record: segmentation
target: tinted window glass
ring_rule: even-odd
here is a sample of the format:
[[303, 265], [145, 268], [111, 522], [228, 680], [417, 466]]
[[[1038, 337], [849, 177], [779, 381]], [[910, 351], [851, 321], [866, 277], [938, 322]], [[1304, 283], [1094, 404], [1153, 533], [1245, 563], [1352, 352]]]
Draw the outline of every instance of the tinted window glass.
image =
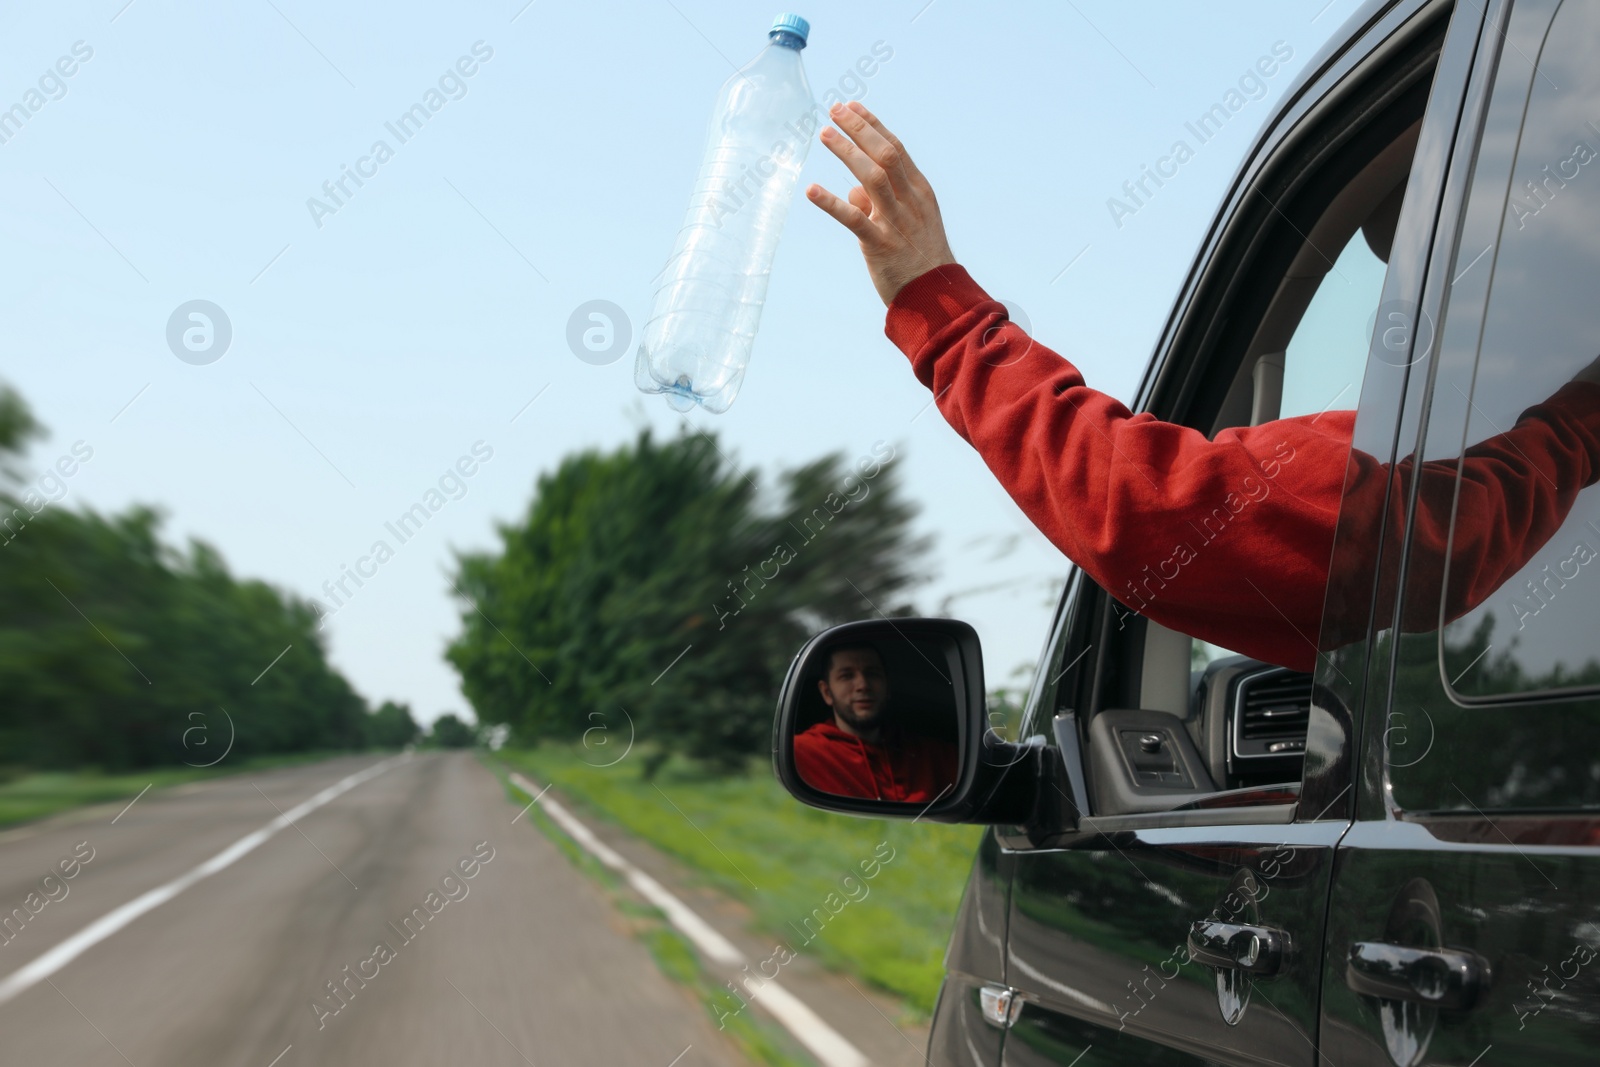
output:
[[1374, 741], [1384, 749], [1391, 800], [1408, 811], [1571, 810], [1600, 808], [1600, 555], [1600, 490], [1587, 487], [1600, 471], [1600, 386], [1574, 382], [1600, 355], [1600, 224], [1600, 134], [1587, 121], [1600, 118], [1600, 78], [1588, 45], [1600, 30], [1600, 8], [1548, 0], [1518, 3], [1501, 41], [1487, 114], [1476, 153], [1441, 322], [1420, 321], [1414, 369], [1428, 372], [1428, 422], [1420, 453], [1402, 462], [1398, 502], [1415, 492], [1399, 632], [1382, 633], [1374, 655], [1396, 657], [1387, 717]]
[[1443, 593], [1447, 617], [1464, 601], [1486, 599], [1444, 626], [1439, 647], [1443, 673], [1460, 699], [1486, 698], [1600, 684], [1600, 490], [1582, 488], [1596, 476], [1596, 431], [1600, 429], [1600, 386], [1566, 384], [1600, 354], [1600, 134], [1600, 69], [1592, 54], [1600, 17], [1591, 7], [1567, 2], [1558, 13], [1543, 44], [1517, 146], [1497, 239], [1478, 262], [1458, 268], [1486, 272], [1489, 288], [1474, 381], [1445, 386], [1468, 393], [1464, 459], [1458, 476], [1451, 562]]

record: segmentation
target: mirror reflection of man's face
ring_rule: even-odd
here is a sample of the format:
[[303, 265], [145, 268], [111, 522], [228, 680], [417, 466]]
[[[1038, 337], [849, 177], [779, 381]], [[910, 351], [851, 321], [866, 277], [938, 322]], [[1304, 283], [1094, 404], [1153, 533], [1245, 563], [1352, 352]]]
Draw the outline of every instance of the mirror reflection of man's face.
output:
[[823, 698], [833, 711], [837, 725], [847, 732], [858, 736], [875, 734], [880, 726], [889, 694], [889, 684], [881, 658], [872, 649], [845, 649], [832, 653], [827, 678], [818, 683]]

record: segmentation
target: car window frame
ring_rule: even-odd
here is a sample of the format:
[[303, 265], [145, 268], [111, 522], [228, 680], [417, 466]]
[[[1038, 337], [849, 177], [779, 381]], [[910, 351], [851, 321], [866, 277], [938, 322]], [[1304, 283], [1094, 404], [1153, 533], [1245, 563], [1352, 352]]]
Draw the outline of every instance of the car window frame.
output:
[[[1194, 389], [1177, 388], [1174, 382], [1195, 377], [1215, 354], [1220, 324], [1237, 313], [1239, 288], [1257, 276], [1247, 272], [1242, 283], [1233, 267], [1242, 260], [1259, 265], [1260, 248], [1223, 255], [1229, 241], [1260, 226], [1244, 208], [1260, 187], [1278, 180], [1297, 191], [1318, 180], [1304, 161], [1304, 153], [1326, 148], [1315, 137], [1331, 121], [1354, 136], [1362, 136], [1385, 110], [1395, 107], [1415, 83], [1404, 81], [1414, 69], [1429, 68], [1429, 86], [1437, 73], [1452, 5], [1441, 2], [1392, 7], [1362, 38], [1312, 81], [1299, 100], [1266, 130], [1253, 154], [1242, 163], [1235, 187], [1221, 209], [1186, 289], [1175, 307], [1158, 358], [1147, 371], [1136, 410], [1166, 417], [1162, 409], [1183, 411], [1177, 421], [1196, 424], [1191, 412], [1200, 402]], [[1301, 772], [1302, 799], [1277, 811], [1269, 807], [1212, 808], [1199, 812], [1169, 811], [1093, 816], [1093, 823], [1122, 828], [1162, 825], [1194, 825], [1191, 816], [1211, 815], [1211, 824], [1298, 820], [1301, 806], [1307, 806], [1306, 771]], [[1328, 761], [1344, 767], [1345, 788], [1354, 780], [1353, 756], [1359, 742], [1352, 717], [1336, 720], [1343, 759]], [[1203, 303], [1207, 287], [1219, 272], [1229, 276], [1221, 296], [1209, 306]], [[1437, 204], [1413, 206], [1409, 189], [1405, 210], [1423, 213], [1424, 228], [1431, 232]], [[1342, 817], [1314, 793], [1316, 818]], [[1096, 671], [1093, 707], [1099, 708], [1104, 667]], [[1393, 298], [1394, 281], [1386, 274], [1381, 303]], [[1369, 100], [1359, 114], [1349, 114], [1352, 100]], [[1431, 95], [1423, 109], [1424, 137], [1431, 113]], [[1405, 82], [1401, 88], [1385, 87], [1389, 81]], [[1102, 641], [1102, 664], [1108, 642]]]
[[[1235, 307], [1229, 284], [1239, 253], [1223, 258], [1218, 250], [1257, 227], [1240, 208], [1262, 179], [1306, 147], [1312, 131], [1372, 84], [1371, 80], [1420, 47], [1435, 83], [1450, 45], [1454, 0], [1414, 0], [1385, 7], [1346, 47], [1332, 51], [1316, 72], [1309, 74], [1257, 135], [1196, 254], [1138, 388], [1132, 411], [1158, 414], [1193, 400], [1183, 381], [1203, 369], [1195, 351], [1213, 343], [1221, 315], [1206, 308], [1205, 296], [1220, 285], [1224, 295], [1209, 306]], [[1075, 567], [1062, 595], [1023, 720], [1022, 741], [1042, 737], [1050, 753], [1061, 752], [1051, 735], [1056, 710], [1068, 706], [1061, 694], [1073, 691], [1075, 706], [1099, 707], [1108, 666], [1108, 633], [1114, 598]], [[1339, 753], [1327, 762], [1315, 788], [1303, 771], [1301, 800], [1293, 804], [1088, 816], [1079, 819], [1081, 835], [1142, 828], [1336, 820], [1350, 821], [1354, 804], [1339, 803], [1355, 783], [1360, 717], [1346, 713], [1336, 721]], [[1070, 649], [1084, 648], [1083, 661], [1072, 664], [1074, 689], [1059, 686], [1049, 678]], [[994, 833], [1008, 851], [1040, 848], [1014, 829], [997, 826]], [[1432, 235], [1439, 204], [1425, 204], [1414, 227]], [[1393, 252], [1382, 291], [1385, 301], [1396, 296]], [[1420, 153], [1427, 142], [1433, 108], [1431, 94], [1424, 112]], [[1344, 786], [1336, 791], [1327, 787], [1333, 771], [1343, 775]], [[1047, 847], [1067, 847], [1078, 834], [1070, 832]], [[1306, 820], [1301, 813], [1313, 800], [1316, 813]], [[1447, 138], [1453, 142], [1456, 117], [1452, 114]], [[1093, 618], [1089, 642], [1079, 636]], [[1391, 432], [1389, 459], [1399, 434]], [[1088, 751], [1080, 736], [1079, 753]], [[1408, 188], [1407, 208], [1414, 195]]]

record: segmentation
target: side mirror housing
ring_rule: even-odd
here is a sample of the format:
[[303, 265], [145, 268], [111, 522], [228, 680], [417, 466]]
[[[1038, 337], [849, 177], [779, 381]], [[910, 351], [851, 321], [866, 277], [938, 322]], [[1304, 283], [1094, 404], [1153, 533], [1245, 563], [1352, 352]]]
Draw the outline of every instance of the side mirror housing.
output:
[[980, 642], [971, 625], [951, 619], [897, 618], [846, 623], [813, 636], [795, 655], [780, 693], [773, 727], [774, 772], [790, 794], [811, 807], [869, 817], [900, 817], [950, 823], [1021, 823], [1032, 811], [1037, 773], [1036, 746], [1009, 744], [989, 727]]

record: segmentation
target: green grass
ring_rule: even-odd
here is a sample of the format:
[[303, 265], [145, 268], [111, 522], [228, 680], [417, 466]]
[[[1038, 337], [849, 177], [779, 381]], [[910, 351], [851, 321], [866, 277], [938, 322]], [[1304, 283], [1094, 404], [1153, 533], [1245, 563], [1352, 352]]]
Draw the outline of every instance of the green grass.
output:
[[[683, 861], [708, 882], [752, 907], [759, 930], [792, 950], [813, 955], [830, 968], [860, 976], [873, 985], [903, 997], [912, 1013], [924, 1019], [932, 1009], [943, 974], [943, 956], [982, 828], [849, 817], [808, 808], [791, 798], [764, 765], [753, 765], [747, 777], [712, 778], [677, 760], [668, 761], [653, 784], [640, 778], [638, 754], [608, 769], [589, 766], [581, 749], [548, 745], [532, 750], [503, 750], [494, 757], [563, 792], [584, 814], [609, 820]], [[869, 880], [862, 868], [888, 855]]]
[[68, 771], [22, 771], [14, 777], [0, 779], [0, 828], [35, 820], [76, 807], [119, 800], [130, 801], [148, 785], [155, 789], [238, 773], [309, 763], [356, 754], [348, 752], [317, 752], [258, 757], [249, 760], [223, 761], [212, 768], [165, 767], [113, 774], [91, 769]]

